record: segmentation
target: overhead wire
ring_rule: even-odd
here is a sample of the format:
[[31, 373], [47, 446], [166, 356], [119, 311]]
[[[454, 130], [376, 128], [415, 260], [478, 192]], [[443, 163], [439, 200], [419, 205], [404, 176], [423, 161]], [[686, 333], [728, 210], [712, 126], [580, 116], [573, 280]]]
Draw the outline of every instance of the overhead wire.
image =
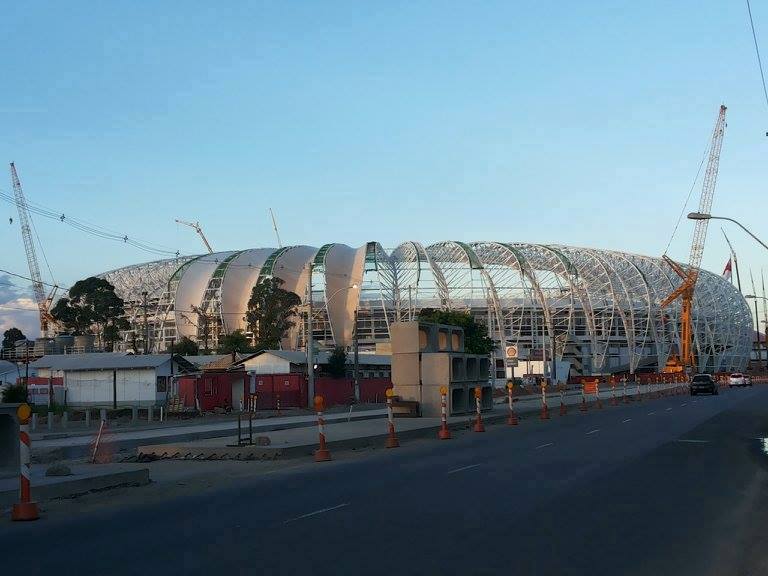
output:
[[749, 18], [758, 64], [766, 106], [768, 107], [768, 89], [766, 86], [766, 82], [758, 42], [751, 9], [750, 0], [746, 0]]
[[[93, 224], [81, 219], [69, 216], [62, 212], [56, 211], [43, 205], [26, 200], [25, 204], [28, 211], [37, 215], [53, 220], [57, 220], [71, 227], [96, 237], [119, 242], [132, 246], [147, 252], [159, 255], [179, 256], [180, 252], [159, 244], [154, 244]], [[14, 196], [0, 188], [0, 199], [14, 205], [18, 208], [19, 204]]]
[[711, 144], [712, 143], [708, 141], [703, 154], [694, 179], [687, 195], [686, 199], [672, 233], [663, 253], [665, 255], [666, 255], [676, 234], [677, 231], [682, 220], [685, 215], [686, 209], [697, 183], [704, 163], [707, 157]]

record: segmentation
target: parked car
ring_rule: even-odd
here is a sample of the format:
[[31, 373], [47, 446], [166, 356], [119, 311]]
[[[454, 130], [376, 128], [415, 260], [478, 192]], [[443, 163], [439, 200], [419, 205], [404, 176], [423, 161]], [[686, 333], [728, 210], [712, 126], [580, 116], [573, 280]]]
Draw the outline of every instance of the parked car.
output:
[[729, 387], [746, 386], [751, 386], [751, 380], [745, 375], [741, 373], [732, 373], [729, 378]]
[[718, 384], [712, 376], [708, 374], [698, 374], [693, 377], [690, 386], [690, 394], [693, 396], [701, 392], [708, 393], [715, 395], [719, 394]]

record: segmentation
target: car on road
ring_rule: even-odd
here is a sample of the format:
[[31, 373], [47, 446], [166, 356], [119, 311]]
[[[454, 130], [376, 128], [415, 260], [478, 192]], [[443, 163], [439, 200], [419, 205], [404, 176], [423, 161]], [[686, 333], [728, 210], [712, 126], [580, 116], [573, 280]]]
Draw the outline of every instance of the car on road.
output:
[[717, 383], [711, 374], [698, 374], [693, 377], [690, 386], [690, 395], [694, 396], [702, 392], [717, 395], [719, 391]]
[[745, 375], [741, 373], [732, 373], [729, 378], [729, 387], [746, 386], [751, 386], [751, 379]]

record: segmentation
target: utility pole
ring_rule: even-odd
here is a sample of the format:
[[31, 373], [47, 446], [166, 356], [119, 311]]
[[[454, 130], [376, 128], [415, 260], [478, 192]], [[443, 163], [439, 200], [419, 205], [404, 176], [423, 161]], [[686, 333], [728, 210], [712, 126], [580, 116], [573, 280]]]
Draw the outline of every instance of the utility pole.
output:
[[353, 373], [353, 384], [355, 400], [358, 402], [360, 401], [359, 380], [359, 350], [358, 327], [358, 308], [356, 307], [354, 311], [353, 343], [354, 364]]
[[313, 261], [308, 262], [308, 276], [307, 299], [308, 305], [306, 346], [308, 389], [308, 407], [313, 410], [314, 407], [315, 388], [314, 371], [313, 330], [313, 290], [312, 285], [313, 265]]
[[143, 302], [143, 310], [144, 318], [143, 316], [144, 330], [144, 355], [149, 354], [149, 334], [147, 312], [148, 305], [147, 304], [147, 298], [148, 294], [147, 290], [142, 292]]

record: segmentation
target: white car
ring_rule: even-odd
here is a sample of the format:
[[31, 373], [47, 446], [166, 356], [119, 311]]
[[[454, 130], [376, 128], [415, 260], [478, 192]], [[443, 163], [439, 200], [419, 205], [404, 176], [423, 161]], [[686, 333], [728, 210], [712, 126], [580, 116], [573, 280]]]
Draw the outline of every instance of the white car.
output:
[[729, 378], [729, 387], [746, 386], [751, 386], [751, 380], [742, 373], [732, 373]]

